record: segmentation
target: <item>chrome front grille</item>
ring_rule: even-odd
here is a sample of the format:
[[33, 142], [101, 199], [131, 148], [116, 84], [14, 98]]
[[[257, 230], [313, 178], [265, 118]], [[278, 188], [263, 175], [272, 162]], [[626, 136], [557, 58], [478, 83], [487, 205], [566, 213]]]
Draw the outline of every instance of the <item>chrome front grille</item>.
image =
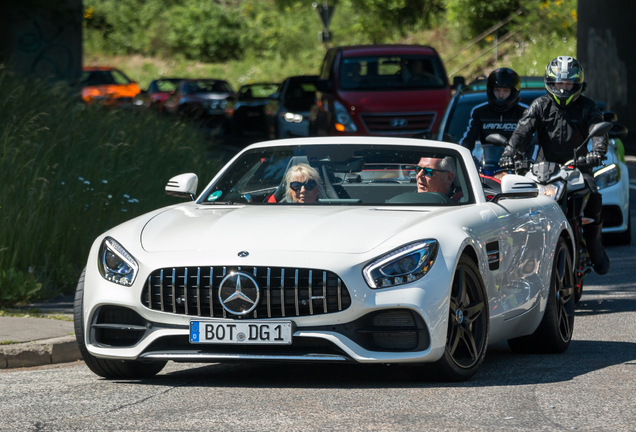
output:
[[433, 126], [436, 116], [436, 112], [425, 112], [421, 113], [393, 113], [371, 114], [362, 114], [361, 118], [369, 133], [374, 134], [409, 134], [429, 132]]
[[327, 314], [347, 309], [351, 303], [351, 298], [345, 285], [337, 275], [328, 271], [312, 269], [269, 267], [181, 267], [158, 269], [152, 272], [146, 281], [141, 296], [142, 304], [149, 309], [181, 315], [205, 317], [236, 317], [223, 308], [219, 300], [219, 287], [226, 274], [239, 271], [250, 275], [257, 281], [261, 294], [259, 302], [255, 310], [241, 318], [273, 318]]

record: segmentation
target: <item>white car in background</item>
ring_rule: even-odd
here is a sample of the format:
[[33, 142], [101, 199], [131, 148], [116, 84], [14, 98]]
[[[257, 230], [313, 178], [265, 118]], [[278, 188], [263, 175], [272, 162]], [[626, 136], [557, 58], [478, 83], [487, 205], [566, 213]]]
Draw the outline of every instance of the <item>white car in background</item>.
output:
[[[622, 245], [631, 243], [631, 225], [629, 205], [629, 172], [625, 163], [623, 146], [620, 136], [627, 131], [623, 126], [616, 124], [614, 130], [610, 131], [609, 147], [604, 165], [593, 169], [598, 188], [603, 198], [603, 207], [602, 212], [604, 241], [613, 244]], [[457, 91], [447, 108], [439, 128], [437, 139], [441, 141], [457, 143], [466, 131], [473, 108], [478, 105], [487, 103], [486, 86], [486, 81], [477, 81], [461, 88]], [[537, 98], [546, 93], [542, 77], [522, 77], [522, 88], [520, 94], [520, 102], [528, 106]], [[482, 145], [478, 140], [473, 151], [473, 156], [478, 160], [482, 160]], [[618, 120], [613, 112], [604, 112], [607, 121], [614, 123]], [[498, 154], [494, 160], [498, 161]], [[588, 150], [592, 149], [589, 143]]]
[[[454, 144], [399, 138], [353, 137], [328, 137], [282, 140], [255, 144], [240, 152], [197, 196], [197, 175], [185, 173], [168, 181], [166, 192], [193, 200], [150, 212], [103, 233], [94, 242], [76, 292], [75, 327], [77, 342], [88, 367], [97, 375], [113, 379], [150, 378], [159, 372], [167, 362], [336, 362], [400, 364], [416, 379], [468, 380], [483, 362], [488, 344], [507, 340], [513, 351], [559, 353], [568, 349], [574, 325], [573, 268], [574, 248], [571, 229], [557, 203], [541, 194], [526, 178], [509, 174], [503, 180], [501, 194], [487, 201], [469, 151]], [[453, 193], [417, 192], [415, 168], [426, 157], [444, 158], [455, 166]], [[325, 192], [314, 204], [295, 204], [281, 200], [286, 190], [285, 173], [299, 163], [313, 167], [321, 179], [314, 185]], [[431, 177], [441, 173], [423, 170]]]

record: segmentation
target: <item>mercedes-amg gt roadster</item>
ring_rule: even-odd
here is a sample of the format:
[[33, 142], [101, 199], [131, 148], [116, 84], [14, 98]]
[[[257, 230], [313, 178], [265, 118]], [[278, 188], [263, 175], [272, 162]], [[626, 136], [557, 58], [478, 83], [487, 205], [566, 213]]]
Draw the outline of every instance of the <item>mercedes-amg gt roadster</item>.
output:
[[196, 174], [182, 174], [168, 180], [166, 193], [189, 200], [135, 218], [100, 235], [94, 243], [75, 295], [75, 329], [79, 347], [88, 367], [99, 376], [116, 379], [151, 378], [168, 362], [334, 362], [400, 364], [416, 379], [462, 381], [474, 376], [483, 361], [489, 344], [506, 340], [514, 352], [564, 353], [571, 341], [574, 321], [573, 233], [556, 201], [539, 194], [536, 183], [523, 177], [509, 174], [503, 178], [500, 191], [486, 195], [470, 152], [460, 146], [434, 141], [399, 138], [359, 137], [325, 137], [270, 141], [252, 145], [237, 154], [198, 195]]

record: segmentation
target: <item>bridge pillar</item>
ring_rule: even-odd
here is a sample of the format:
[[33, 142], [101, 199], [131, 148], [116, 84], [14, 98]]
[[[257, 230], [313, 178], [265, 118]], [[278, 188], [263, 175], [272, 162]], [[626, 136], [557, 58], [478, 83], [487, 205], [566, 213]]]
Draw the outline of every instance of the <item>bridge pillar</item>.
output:
[[82, 33], [83, 11], [82, 0], [0, 0], [0, 63], [22, 73], [40, 75], [73, 83], [80, 79], [82, 67]]
[[616, 112], [618, 116], [618, 121], [630, 129], [625, 145], [628, 154], [636, 155], [636, 57], [633, 53], [633, 45], [636, 38], [636, 27], [633, 20], [636, 15], [636, 1], [614, 0], [578, 0], [577, 46], [577, 59], [582, 62], [585, 72], [585, 79], [588, 83], [586, 95], [596, 101], [603, 101], [608, 104], [608, 108]]

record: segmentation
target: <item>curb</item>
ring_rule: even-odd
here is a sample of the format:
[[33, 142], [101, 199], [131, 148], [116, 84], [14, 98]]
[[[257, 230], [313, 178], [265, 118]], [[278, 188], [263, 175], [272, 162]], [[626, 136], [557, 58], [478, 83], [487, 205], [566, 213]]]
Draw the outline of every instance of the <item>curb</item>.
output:
[[18, 368], [39, 366], [59, 363], [72, 362], [82, 359], [75, 336], [65, 336], [61, 337], [41, 340], [30, 342], [0, 346], [0, 369]]

